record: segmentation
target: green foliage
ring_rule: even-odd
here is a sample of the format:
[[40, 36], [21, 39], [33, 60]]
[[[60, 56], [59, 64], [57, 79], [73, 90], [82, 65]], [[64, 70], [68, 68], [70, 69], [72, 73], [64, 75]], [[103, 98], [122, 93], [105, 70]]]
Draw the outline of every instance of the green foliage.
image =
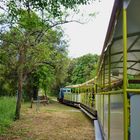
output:
[[[38, 92], [39, 88], [43, 88], [46, 94], [47, 89], [46, 82], [50, 89], [50, 84], [54, 89], [54, 90], [58, 89], [60, 85], [64, 82], [66, 75], [67, 57], [67, 53], [66, 49], [67, 45], [66, 41], [62, 40], [63, 34], [60, 28], [51, 29], [54, 27], [61, 24], [65, 23], [65, 20], [63, 20], [64, 11], [69, 8], [74, 10], [76, 6], [82, 4], [86, 4], [91, 0], [28, 0], [7, 0], [5, 3], [3, 0], [5, 7], [5, 13], [2, 20], [0, 20], [0, 26], [2, 26], [0, 37], [0, 70], [4, 71], [0, 72], [0, 79], [6, 82], [1, 86], [0, 84], [0, 89], [2, 92], [6, 89], [9, 93], [9, 89], [13, 89], [13, 93], [16, 93], [16, 90], [18, 90], [18, 96], [16, 110], [16, 116], [15, 118], [19, 119], [20, 117], [21, 96], [23, 91], [23, 87], [28, 92], [32, 94], [31, 87], [33, 91], [35, 89], [34, 94]], [[10, 83], [15, 83], [13, 87], [10, 87]], [[46, 64], [54, 68], [50, 68], [43, 65], [47, 65]], [[30, 86], [30, 81], [33, 81]]]
[[[74, 59], [70, 61], [67, 55], [67, 41], [63, 39], [63, 31], [59, 28], [51, 29], [48, 22], [43, 23], [41, 18], [36, 15], [34, 11], [30, 11], [30, 15], [27, 11], [20, 9], [18, 17], [18, 21], [16, 26], [12, 27], [1, 34], [1, 41], [2, 43], [0, 49], [0, 57], [1, 55], [0, 63], [0, 67], [1, 71], [0, 72], [2, 81], [6, 81], [0, 86], [2, 92], [15, 94], [17, 89], [18, 74], [21, 68], [23, 72], [24, 86], [23, 97], [30, 100], [34, 88], [38, 91], [42, 88], [45, 94], [52, 93], [58, 93], [59, 88], [67, 83], [73, 84], [82, 83], [94, 77], [98, 56], [89, 54], [79, 58]], [[19, 61], [19, 57], [22, 52], [22, 58], [23, 60], [22, 65]]]
[[98, 55], [86, 54], [88, 55], [85, 55], [81, 57], [74, 59], [70, 62], [69, 69], [68, 74], [69, 72], [68, 83], [69, 84], [77, 84], [82, 83], [93, 78], [95, 75], [97, 64], [98, 59]]
[[[128, 88], [133, 89], [140, 89], [140, 84], [136, 83], [138, 84], [134, 84], [132, 83], [130, 84], [129, 82], [128, 87]], [[135, 80], [139, 79], [139, 75], [135, 76], [133, 75], [129, 75], [127, 76], [128, 80], [134, 80], [137, 79]]]
[[21, 9], [19, 13], [20, 13], [18, 17], [20, 17], [18, 19], [18, 23], [17, 23], [19, 27], [20, 28], [27, 29], [25, 30], [32, 31], [36, 31], [43, 28], [41, 27], [43, 26], [41, 18], [36, 14], [32, 11], [30, 11], [30, 16], [28, 12], [22, 9]]
[[17, 100], [13, 97], [0, 97], [0, 134], [2, 134], [7, 127], [9, 127], [12, 122], [14, 118], [15, 109], [16, 101], [14, 100]]
[[129, 83], [128, 88], [133, 89], [140, 89], [140, 84], [130, 84]]
[[50, 14], [54, 16], [52, 17], [61, 17], [63, 15], [63, 11], [64, 9], [68, 9], [68, 8], [76, 10], [76, 7], [79, 5], [84, 5], [88, 4], [94, 0], [27, 0], [29, 1], [25, 0], [8, 0], [7, 3], [10, 13], [11, 16], [12, 14], [12, 17], [16, 17], [19, 12], [21, 7], [28, 10], [29, 11], [30, 9], [34, 10], [43, 11], [50, 15]]
[[[15, 94], [17, 89], [18, 72], [21, 68], [23, 69], [24, 87], [23, 96], [26, 98], [28, 94], [32, 94], [32, 89], [34, 85], [38, 88], [42, 88], [46, 93], [51, 92], [52, 88], [56, 87], [58, 88], [60, 84], [64, 81], [66, 74], [65, 75], [66, 70], [67, 52], [67, 42], [63, 38], [63, 33], [60, 28], [55, 30], [49, 29], [44, 35], [43, 31], [48, 29], [48, 24], [43, 24], [40, 18], [33, 12], [30, 13], [30, 20], [28, 17], [28, 13], [22, 9], [19, 19], [18, 23], [19, 23], [17, 27], [13, 27], [9, 30], [1, 34], [1, 41], [2, 43], [0, 49], [0, 67], [1, 71], [0, 72], [0, 76], [2, 84], [0, 86], [1, 94], [10, 93]], [[19, 64], [19, 55], [23, 52], [23, 64]], [[43, 33], [43, 36], [38, 41], [38, 36]], [[9, 86], [12, 85], [12, 87]], [[30, 87], [30, 92], [29, 90]]]

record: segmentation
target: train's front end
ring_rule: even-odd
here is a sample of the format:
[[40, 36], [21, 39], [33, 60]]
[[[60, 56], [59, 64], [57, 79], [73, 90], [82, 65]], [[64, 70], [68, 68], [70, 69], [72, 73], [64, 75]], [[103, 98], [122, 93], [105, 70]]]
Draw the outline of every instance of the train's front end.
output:
[[66, 98], [70, 93], [71, 95], [71, 88], [64, 87], [66, 88], [60, 88], [58, 99], [59, 102], [63, 103], [65, 97]]

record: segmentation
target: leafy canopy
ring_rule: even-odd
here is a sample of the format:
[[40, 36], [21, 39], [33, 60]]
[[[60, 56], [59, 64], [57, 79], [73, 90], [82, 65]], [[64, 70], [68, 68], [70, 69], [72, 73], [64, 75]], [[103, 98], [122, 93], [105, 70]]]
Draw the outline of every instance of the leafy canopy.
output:
[[88, 54], [86, 55], [85, 55], [81, 57], [73, 59], [70, 63], [68, 73], [68, 81], [67, 79], [68, 84], [79, 84], [91, 79], [95, 76], [96, 71], [97, 63], [99, 56], [95, 54], [96, 55]]
[[69, 9], [75, 9], [76, 11], [76, 7], [79, 5], [84, 5], [88, 4], [94, 0], [8, 0], [7, 4], [9, 8], [9, 9], [11, 12], [11, 14], [15, 15], [17, 14], [19, 9], [21, 6], [22, 4], [22, 7], [27, 8], [29, 11], [29, 9], [40, 10], [44, 10], [51, 14], [55, 17], [60, 16], [62, 15], [62, 11], [65, 9], [71, 8]]
[[[0, 48], [0, 78], [2, 82], [0, 82], [0, 90], [5, 93], [5, 92], [10, 93], [16, 93], [17, 87], [18, 71], [22, 68], [23, 72], [23, 76], [24, 84], [26, 85], [29, 75], [33, 76], [32, 75], [32, 73], [38, 77], [36, 82], [40, 88], [44, 88], [44, 90], [46, 85], [48, 89], [49, 91], [50, 89], [52, 84], [55, 83], [55, 85], [61, 84], [65, 77], [63, 73], [63, 76], [58, 78], [58, 77], [65, 67], [64, 68], [63, 62], [66, 61], [67, 57], [67, 43], [63, 38], [63, 33], [61, 29], [50, 29], [43, 35], [41, 40], [39, 41], [38, 42], [38, 37], [42, 31], [48, 29], [48, 24], [42, 23], [41, 18], [39, 17], [33, 12], [30, 13], [30, 19], [28, 18], [28, 14], [26, 10], [21, 10], [21, 14], [19, 16], [18, 24], [14, 27], [9, 28], [9, 30], [6, 30], [0, 34], [0, 43], [1, 41]], [[23, 64], [19, 63], [19, 58], [21, 51], [23, 54]], [[54, 80], [59, 78], [61, 82], [56, 82], [59, 80]], [[36, 84], [35, 82], [31, 84]], [[59, 70], [57, 69], [60, 68]]]

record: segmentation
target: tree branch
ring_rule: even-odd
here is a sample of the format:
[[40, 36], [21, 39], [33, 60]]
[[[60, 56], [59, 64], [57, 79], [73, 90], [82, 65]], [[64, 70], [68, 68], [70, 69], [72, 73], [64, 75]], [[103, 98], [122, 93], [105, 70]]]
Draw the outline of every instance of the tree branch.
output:
[[36, 43], [37, 44], [41, 42], [43, 37], [47, 31], [57, 26], [69, 23], [74, 22], [81, 24], [86, 24], [77, 20], [64, 20], [66, 21], [62, 21], [60, 22], [54, 23], [48, 27], [45, 31], [43, 29], [41, 33], [40, 31], [40, 33], [37, 37], [35, 41]]

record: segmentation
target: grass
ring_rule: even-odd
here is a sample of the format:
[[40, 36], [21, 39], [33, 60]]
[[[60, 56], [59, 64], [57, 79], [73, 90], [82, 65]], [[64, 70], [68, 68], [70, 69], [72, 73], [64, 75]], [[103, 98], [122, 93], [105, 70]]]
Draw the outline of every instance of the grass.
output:
[[7, 131], [4, 135], [0, 137], [0, 140], [16, 140], [66, 140], [93, 140], [94, 138], [94, 130], [93, 126], [91, 122], [80, 110], [67, 106], [60, 104], [55, 101], [51, 101], [47, 106], [41, 105], [40, 104], [38, 112], [36, 109], [36, 104], [33, 104], [33, 109], [29, 108], [30, 104], [25, 102], [22, 106], [21, 111], [21, 119], [12, 123], [11, 127], [7, 129]]
[[15, 110], [15, 105], [16, 103], [15, 98], [11, 97], [0, 97], [0, 136], [6, 129], [7, 128], [8, 128], [13, 121]]

